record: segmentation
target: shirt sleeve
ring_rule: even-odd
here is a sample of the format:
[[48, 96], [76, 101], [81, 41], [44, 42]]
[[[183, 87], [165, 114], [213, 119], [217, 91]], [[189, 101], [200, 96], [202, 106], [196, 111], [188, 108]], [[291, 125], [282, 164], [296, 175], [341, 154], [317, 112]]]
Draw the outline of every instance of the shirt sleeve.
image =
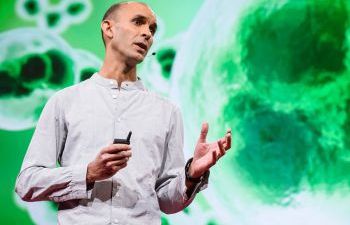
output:
[[180, 110], [175, 106], [171, 116], [169, 133], [168, 133], [162, 165], [156, 184], [156, 190], [161, 211], [168, 214], [179, 212], [189, 205], [193, 200], [196, 194], [207, 187], [209, 172], [194, 188], [190, 197], [186, 195], [187, 188], [185, 184], [186, 179], [185, 176], [185, 166], [183, 150], [184, 142], [182, 116]]
[[18, 195], [25, 201], [34, 201], [51, 200], [57, 202], [68, 201], [66, 200], [88, 198], [92, 191], [87, 191], [86, 182], [86, 175], [87, 165], [80, 165], [68, 167], [58, 167], [57, 165], [59, 154], [63, 151], [67, 132], [61, 111], [58, 96], [54, 95], [47, 103], [44, 108], [38, 122], [33, 136], [22, 164], [21, 170], [17, 178], [15, 190]]

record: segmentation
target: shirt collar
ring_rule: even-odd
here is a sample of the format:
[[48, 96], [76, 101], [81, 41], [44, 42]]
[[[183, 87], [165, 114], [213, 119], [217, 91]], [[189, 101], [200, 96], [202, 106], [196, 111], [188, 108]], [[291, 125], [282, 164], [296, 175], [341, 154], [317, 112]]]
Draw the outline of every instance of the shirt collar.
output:
[[[117, 89], [118, 87], [117, 81], [113, 79], [109, 79], [104, 77], [98, 73], [94, 73], [90, 79], [94, 82], [102, 86], [113, 89]], [[145, 91], [146, 89], [143, 84], [140, 78], [138, 76], [136, 81], [123, 81], [121, 84], [120, 89], [123, 90], [129, 91], [130, 90], [140, 90]]]

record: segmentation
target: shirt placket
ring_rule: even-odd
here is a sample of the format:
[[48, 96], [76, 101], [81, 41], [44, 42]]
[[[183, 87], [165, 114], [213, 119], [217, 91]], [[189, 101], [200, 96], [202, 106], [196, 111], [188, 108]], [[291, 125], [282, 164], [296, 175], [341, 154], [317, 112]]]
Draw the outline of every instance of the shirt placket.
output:
[[[124, 122], [122, 116], [123, 111], [125, 103], [124, 98], [125, 98], [124, 94], [125, 91], [118, 89], [120, 88], [112, 87], [111, 90], [111, 96], [113, 104], [112, 109], [113, 107], [114, 121], [114, 138], [126, 138], [126, 134]], [[118, 217], [122, 216], [118, 214], [118, 208], [122, 207], [122, 200], [120, 195], [119, 194], [120, 185], [112, 176], [112, 184], [111, 203], [111, 207], [110, 212], [111, 224], [120, 224]]]

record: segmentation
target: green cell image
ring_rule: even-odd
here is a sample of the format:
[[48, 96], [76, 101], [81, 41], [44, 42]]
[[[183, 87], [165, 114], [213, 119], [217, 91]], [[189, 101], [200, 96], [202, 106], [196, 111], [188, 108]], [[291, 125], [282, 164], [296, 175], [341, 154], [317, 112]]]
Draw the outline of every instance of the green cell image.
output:
[[[198, 194], [195, 200], [189, 207], [175, 215], [162, 214], [161, 223], [165, 225], [193, 224], [200, 225], [218, 224], [227, 225], [348, 225], [350, 212], [350, 137], [350, 59], [350, 2], [346, 0], [224, 0], [163, 1], [147, 0], [158, 16], [158, 30], [148, 56], [138, 68], [138, 74], [148, 89], [168, 98], [179, 106], [182, 112], [185, 131], [185, 158], [191, 157], [203, 120], [209, 123], [208, 142], [217, 139], [225, 128], [231, 128], [233, 137], [232, 148], [222, 160], [212, 168], [208, 188]], [[56, 224], [57, 206], [51, 202], [26, 203], [14, 194], [14, 182], [27, 146], [41, 111], [47, 100], [57, 91], [90, 78], [100, 68], [104, 52], [99, 23], [104, 12], [115, 1], [79, 0], [17, 0], [0, 2], [0, 15], [6, 22], [0, 25], [0, 112], [1, 170], [8, 171], [2, 196], [6, 205], [6, 211], [1, 214], [5, 224], [15, 224], [18, 220], [22, 224]]]
[[[297, 102], [305, 88], [315, 88], [332, 83], [347, 72], [347, 66], [348, 42], [347, 35], [349, 20], [349, 2], [344, 0], [332, 1], [288, 1], [284, 4], [278, 1], [265, 1], [252, 7], [252, 9], [243, 16], [238, 33], [241, 51], [241, 65], [246, 73], [249, 80], [260, 92], [277, 101]], [[279, 94], [284, 91], [283, 95]]]
[[40, 10], [40, 6], [38, 1], [36, 0], [28, 0], [23, 2], [23, 7], [27, 13], [27, 14], [32, 16], [38, 14], [38, 13]]
[[[81, 61], [82, 53], [74, 50], [62, 39], [49, 33], [36, 29], [23, 28], [5, 32], [0, 35], [1, 50], [0, 67], [0, 72], [1, 76], [0, 81], [1, 91], [0, 100], [1, 104], [0, 108], [1, 128], [9, 130], [18, 130], [30, 128], [34, 126], [48, 98], [55, 92], [63, 88], [71, 85], [80, 80], [80, 73], [84, 72], [86, 77], [98, 69], [99, 60], [91, 58], [85, 58], [83, 63], [90, 64], [89, 71]], [[25, 109], [21, 106], [26, 105]]]
[[[236, 108], [237, 114], [232, 116], [240, 119], [237, 129], [243, 139], [244, 143], [243, 147], [237, 150], [236, 164], [239, 166], [231, 168], [241, 171], [244, 177], [249, 183], [247, 186], [267, 203], [286, 204], [291, 201], [294, 195], [303, 189], [302, 183], [307, 173], [308, 165], [308, 158], [312, 151], [316, 151], [317, 147], [317, 136], [303, 119], [303, 115], [297, 112], [289, 113], [280, 112], [272, 110], [270, 106], [263, 105], [249, 110], [249, 112], [246, 106], [243, 112]], [[237, 102], [250, 102], [247, 96], [239, 96], [233, 99], [233, 105]], [[237, 116], [241, 113], [247, 114], [244, 116]]]
[[161, 66], [163, 78], [169, 79], [171, 74], [171, 71], [173, 63], [176, 53], [175, 49], [169, 48], [165, 48], [167, 49], [161, 49], [157, 54], [157, 59]]
[[18, 0], [16, 3], [16, 10], [19, 16], [24, 19], [31, 21], [35, 21], [40, 28], [47, 29], [59, 33], [64, 31], [72, 24], [79, 23], [87, 19], [87, 18], [91, 12], [92, 8], [90, 0], [62, 0], [58, 1], [42, 0]]
[[[348, 65], [349, 45], [349, 1], [233, 1], [214, 2], [206, 0], [188, 31], [182, 46], [176, 53], [171, 76], [172, 87], [171, 97], [179, 103], [185, 115], [185, 128], [188, 134], [186, 142], [189, 150], [193, 146], [199, 132], [198, 128], [202, 121], [208, 121], [211, 139], [220, 137], [223, 127], [231, 127], [235, 141], [231, 154], [213, 171], [221, 175], [213, 179], [214, 190], [207, 190], [211, 194], [220, 193], [218, 197], [222, 205], [226, 205], [228, 210], [216, 209], [217, 203], [211, 203], [212, 210], [216, 211], [220, 222], [224, 224], [231, 224], [238, 218], [238, 224], [330, 224], [347, 224], [346, 204], [349, 200], [349, 177], [345, 171], [349, 171], [348, 127], [349, 71]], [[328, 212], [319, 213], [316, 204]], [[337, 201], [343, 202], [336, 206]]]

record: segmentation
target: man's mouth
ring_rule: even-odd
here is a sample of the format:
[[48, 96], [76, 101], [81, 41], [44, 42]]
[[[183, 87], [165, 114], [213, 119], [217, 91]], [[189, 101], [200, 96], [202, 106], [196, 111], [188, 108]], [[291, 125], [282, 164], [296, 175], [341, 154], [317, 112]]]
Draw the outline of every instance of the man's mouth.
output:
[[145, 44], [141, 42], [137, 42], [139, 43], [134, 43], [141, 48], [146, 52], [147, 52], [147, 48], [148, 49], [146, 44]]

